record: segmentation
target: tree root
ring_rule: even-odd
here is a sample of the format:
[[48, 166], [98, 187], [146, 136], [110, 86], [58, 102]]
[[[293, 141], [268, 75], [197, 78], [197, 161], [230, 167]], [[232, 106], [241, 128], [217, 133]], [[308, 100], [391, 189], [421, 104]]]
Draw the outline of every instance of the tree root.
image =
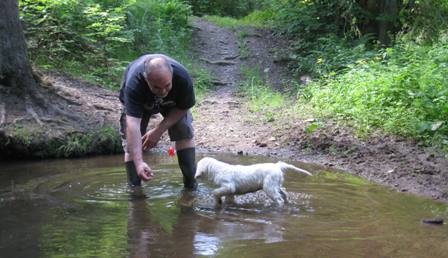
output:
[[38, 115], [34, 110], [33, 108], [30, 100], [29, 97], [27, 97], [26, 102], [26, 109], [27, 113], [29, 113], [40, 126], [43, 127], [44, 125], [44, 123], [40, 120]]
[[230, 56], [224, 57], [224, 60], [232, 60], [237, 58], [241, 55], [238, 54], [234, 56]]
[[226, 81], [212, 80], [211, 83], [215, 85], [227, 85], [231, 83]]
[[0, 107], [0, 127], [5, 123], [6, 119], [5, 109], [5, 105], [3, 104], [1, 104]]
[[82, 104], [70, 99], [71, 98], [66, 97], [62, 95], [58, 94], [58, 98], [59, 97], [63, 99], [67, 102], [72, 105], [79, 106], [83, 105]]
[[[81, 121], [81, 117], [72, 113], [67, 112], [63, 110], [52, 104], [46, 99], [44, 97], [40, 91], [36, 89], [33, 89], [29, 91], [29, 95], [32, 99], [33, 101], [32, 102], [34, 103], [43, 109], [43, 110], [55, 112], [57, 114], [68, 117], [69, 118], [74, 121], [78, 121], [77, 122]], [[57, 97], [61, 97], [60, 95], [56, 94]]]
[[238, 63], [236, 62], [225, 60], [218, 60], [214, 61], [203, 58], [199, 59], [201, 60], [211, 64], [224, 65], [235, 65]]
[[93, 108], [94, 107], [98, 110], [105, 110], [109, 111], [114, 112], [115, 110], [99, 104], [93, 104]]

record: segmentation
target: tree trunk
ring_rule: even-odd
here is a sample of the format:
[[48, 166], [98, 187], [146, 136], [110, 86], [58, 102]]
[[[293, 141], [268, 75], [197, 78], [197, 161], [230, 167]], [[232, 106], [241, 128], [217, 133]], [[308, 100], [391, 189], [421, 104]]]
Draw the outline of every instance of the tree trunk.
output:
[[362, 34], [372, 34], [384, 45], [389, 45], [391, 41], [390, 34], [395, 34], [398, 28], [397, 25], [399, 13], [403, 5], [403, 0], [383, 0], [379, 1], [375, 0], [359, 0], [357, 2], [362, 9], [363, 9], [365, 14], [365, 18], [361, 24], [359, 24]]
[[389, 0], [384, 2], [383, 1], [382, 9], [379, 15], [380, 17], [378, 24], [378, 38], [381, 43], [386, 46], [390, 44], [391, 40], [391, 34], [395, 34], [397, 30], [397, 23], [400, 10], [403, 1], [393, 0]]
[[36, 89], [37, 84], [32, 74], [32, 69], [27, 57], [26, 41], [19, 18], [18, 3], [16, 0], [0, 0], [0, 84], [11, 89], [10, 91], [21, 95], [28, 91], [27, 89]]

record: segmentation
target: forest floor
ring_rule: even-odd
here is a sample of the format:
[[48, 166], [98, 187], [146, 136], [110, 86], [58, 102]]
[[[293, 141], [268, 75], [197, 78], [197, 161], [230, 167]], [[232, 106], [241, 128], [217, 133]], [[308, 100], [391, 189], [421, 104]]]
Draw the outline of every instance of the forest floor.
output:
[[[194, 30], [192, 59], [210, 72], [216, 87], [198, 101], [193, 111], [196, 142], [199, 152], [227, 152], [245, 155], [263, 155], [282, 160], [293, 160], [344, 171], [361, 176], [371, 181], [391, 187], [402, 192], [409, 192], [441, 201], [448, 202], [448, 159], [435, 150], [423, 146], [419, 143], [390, 136], [375, 135], [365, 140], [357, 138], [350, 130], [329, 121], [310, 133], [305, 130], [312, 120], [277, 112], [271, 120], [261, 119], [264, 115], [249, 110], [248, 101], [238, 90], [239, 82], [242, 78], [241, 68], [244, 66], [258, 69], [261, 74], [268, 74], [266, 81], [276, 89], [281, 89], [281, 85], [292, 79], [285, 66], [276, 55], [287, 48], [287, 42], [274, 38], [268, 30], [245, 28], [233, 30], [218, 27], [207, 21], [199, 19], [193, 21]], [[58, 138], [75, 133], [82, 133], [92, 130], [96, 130], [110, 124], [117, 129], [120, 106], [117, 93], [66, 76], [53, 73], [46, 73], [40, 77], [44, 86], [43, 95], [52, 96], [50, 102], [61, 110], [78, 115], [72, 120], [59, 119], [57, 112], [49, 113], [27, 101], [24, 106], [24, 99], [11, 97], [10, 90], [0, 85], [0, 103], [0, 152], [6, 157], [18, 153], [27, 154], [34, 151], [41, 151], [51, 137]], [[47, 135], [30, 147], [23, 146], [25, 140], [32, 141], [35, 131], [43, 131]], [[169, 143], [165, 134], [158, 150], [164, 150]], [[20, 140], [13, 139], [13, 132], [17, 135], [18, 130], [23, 133]], [[244, 30], [244, 38], [238, 38], [240, 31]], [[245, 52], [242, 56], [242, 39]], [[101, 146], [109, 143], [97, 142]]]

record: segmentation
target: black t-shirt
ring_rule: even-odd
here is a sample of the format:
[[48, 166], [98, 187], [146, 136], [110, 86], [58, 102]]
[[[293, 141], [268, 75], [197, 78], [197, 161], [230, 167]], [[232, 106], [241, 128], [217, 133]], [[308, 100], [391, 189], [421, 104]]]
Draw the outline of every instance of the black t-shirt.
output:
[[[175, 107], [181, 109], [188, 109], [195, 105], [195, 98], [192, 80], [186, 69], [179, 63], [175, 60], [166, 56], [158, 54], [154, 54], [150, 55], [143, 55], [129, 64], [124, 74], [124, 78], [120, 90], [120, 100], [123, 104], [125, 106], [126, 114], [133, 117], [141, 118], [144, 112], [157, 113], [170, 108]], [[151, 92], [144, 78], [144, 62], [149, 57], [156, 57], [161, 56], [165, 57], [173, 68], [172, 88], [166, 97], [162, 98], [157, 96]]]

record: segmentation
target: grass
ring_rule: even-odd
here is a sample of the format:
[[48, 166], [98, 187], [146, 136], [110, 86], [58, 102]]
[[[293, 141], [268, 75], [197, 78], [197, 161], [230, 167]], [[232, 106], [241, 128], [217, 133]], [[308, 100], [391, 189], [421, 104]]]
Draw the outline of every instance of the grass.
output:
[[243, 80], [240, 82], [239, 89], [243, 96], [247, 97], [249, 101], [248, 103], [250, 111], [255, 113], [262, 114], [263, 121], [269, 122], [273, 122], [275, 119], [274, 114], [278, 113], [282, 113], [288, 109], [287, 103], [288, 102], [285, 96], [278, 92], [273, 90], [270, 85], [266, 84], [256, 70], [245, 66], [243, 66], [242, 69]]
[[318, 116], [344, 121], [355, 128], [360, 135], [368, 135], [377, 130], [390, 134], [422, 140], [428, 144], [438, 146], [448, 151], [448, 76], [448, 48], [444, 44], [428, 46], [423, 46], [409, 43], [386, 49], [381, 58], [376, 57], [352, 64], [347, 71], [311, 84], [306, 91], [307, 98], [303, 98], [314, 110]]
[[269, 19], [272, 15], [272, 11], [268, 10], [256, 10], [251, 13], [245, 17], [238, 19], [231, 17], [225, 17], [210, 15], [203, 16], [203, 18], [221, 27], [235, 30], [242, 26], [248, 26], [260, 28], [265, 28], [273, 26], [269, 21]]
[[240, 58], [243, 59], [248, 58], [250, 54], [250, 51], [247, 45], [247, 43], [245, 39], [248, 35], [247, 31], [243, 30], [239, 30], [237, 34], [237, 39], [239, 46], [239, 50]]
[[119, 134], [117, 129], [111, 126], [106, 126], [93, 131], [86, 133], [75, 133], [68, 135], [56, 149], [49, 151], [53, 152], [56, 157], [76, 157], [83, 156], [87, 154], [97, 154], [116, 153], [121, 151], [121, 142]]

